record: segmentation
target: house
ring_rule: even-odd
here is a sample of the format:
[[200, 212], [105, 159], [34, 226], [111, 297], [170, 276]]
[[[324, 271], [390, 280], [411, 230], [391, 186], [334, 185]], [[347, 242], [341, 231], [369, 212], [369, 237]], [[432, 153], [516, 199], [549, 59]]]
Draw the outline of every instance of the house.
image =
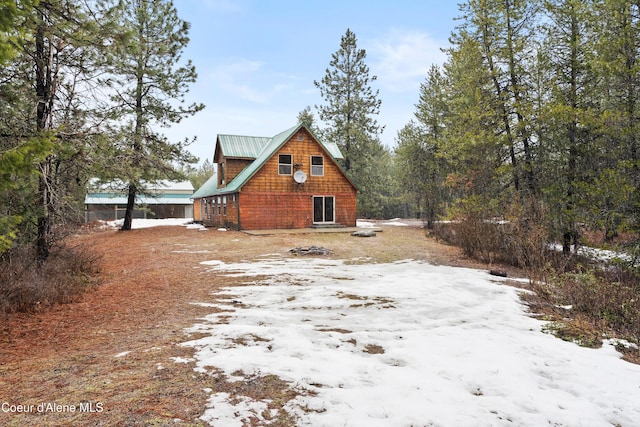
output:
[[[193, 194], [193, 185], [188, 181], [178, 182], [174, 181], [162, 180], [148, 188], [147, 194], [139, 194], [136, 199], [136, 204], [133, 214], [133, 218], [154, 218], [158, 219], [169, 218], [191, 218], [193, 214], [193, 203], [191, 199]], [[85, 222], [90, 222], [98, 220], [109, 221], [124, 218], [127, 202], [126, 186], [120, 181], [114, 181], [102, 184], [97, 178], [90, 180], [85, 198]]]
[[287, 229], [329, 226], [355, 226], [357, 186], [336, 161], [343, 157], [336, 144], [322, 142], [302, 123], [271, 138], [228, 135], [217, 135], [213, 160], [217, 167], [217, 173], [194, 193], [194, 218], [207, 226], [249, 230], [260, 229]]

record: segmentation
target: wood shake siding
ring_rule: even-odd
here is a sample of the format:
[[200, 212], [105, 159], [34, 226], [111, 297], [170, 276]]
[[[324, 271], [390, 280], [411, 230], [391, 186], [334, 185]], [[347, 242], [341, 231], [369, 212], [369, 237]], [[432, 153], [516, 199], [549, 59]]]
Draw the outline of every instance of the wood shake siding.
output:
[[[242, 189], [240, 195], [241, 229], [287, 228], [304, 228], [313, 226], [313, 196], [335, 196], [335, 222], [347, 226], [355, 226], [356, 191], [343, 175], [329, 155], [316, 143], [305, 129], [301, 129], [273, 155]], [[278, 175], [278, 154], [292, 154], [293, 171], [302, 170], [308, 177], [303, 185], [295, 182], [292, 175]], [[311, 176], [311, 156], [322, 156], [324, 160], [324, 176]], [[298, 169], [294, 165], [299, 165]]]
[[[336, 144], [322, 144], [303, 124], [270, 138], [226, 135], [218, 136], [214, 159], [218, 166], [217, 188], [211, 189], [203, 185], [203, 200], [194, 201], [194, 216], [201, 214], [203, 223], [208, 226], [250, 230], [255, 229], [285, 229], [306, 228], [318, 224], [334, 226], [339, 225], [352, 227], [356, 225], [356, 202], [357, 188], [338, 165], [334, 156], [342, 158]], [[307, 177], [301, 182], [294, 181], [294, 173], [302, 171]]]
[[[311, 137], [305, 130], [301, 129], [274, 154], [242, 189], [242, 192], [303, 192], [320, 194], [325, 193], [347, 193], [355, 190], [345, 178], [333, 161]], [[301, 164], [300, 170], [304, 171], [307, 176], [305, 184], [297, 184], [293, 179], [293, 175], [278, 175], [278, 154], [292, 154], [292, 165]], [[324, 176], [311, 176], [311, 155], [324, 156]], [[302, 135], [302, 141], [297, 137]], [[295, 166], [292, 171], [295, 172]]]
[[251, 164], [252, 160], [238, 159], [226, 159], [225, 170], [225, 175], [226, 183], [230, 182], [244, 169]]

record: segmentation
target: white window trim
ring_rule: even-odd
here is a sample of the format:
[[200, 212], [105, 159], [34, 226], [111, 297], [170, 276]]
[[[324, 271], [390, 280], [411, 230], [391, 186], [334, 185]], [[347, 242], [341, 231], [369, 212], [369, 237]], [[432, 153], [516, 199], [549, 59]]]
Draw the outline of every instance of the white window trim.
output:
[[[323, 212], [323, 219], [325, 219], [325, 198], [332, 198], [333, 200], [332, 212], [333, 220], [331, 221], [315, 221], [315, 214], [313, 220], [314, 218], [313, 224], [336, 224], [336, 195], [313, 195], [312, 198], [313, 202], [311, 203], [314, 204], [315, 202], [315, 198], [322, 198]], [[312, 208], [314, 209], [315, 207], [313, 204]]]
[[[324, 167], [325, 163], [324, 160], [324, 156], [320, 155], [311, 155], [310, 158], [310, 175], [313, 176], [324, 176]], [[315, 165], [316, 168], [321, 166], [322, 172], [323, 173], [319, 174], [315, 174], [314, 172], [313, 157], [317, 158], [321, 158], [322, 160], [322, 165]]]
[[[293, 173], [293, 155], [288, 153], [278, 153], [278, 175], [283, 176], [291, 176]], [[290, 156], [291, 162], [292, 163], [281, 163], [280, 160], [280, 156], [283, 155]], [[288, 166], [289, 168], [289, 173], [281, 173], [280, 171], [280, 167], [283, 166]]]

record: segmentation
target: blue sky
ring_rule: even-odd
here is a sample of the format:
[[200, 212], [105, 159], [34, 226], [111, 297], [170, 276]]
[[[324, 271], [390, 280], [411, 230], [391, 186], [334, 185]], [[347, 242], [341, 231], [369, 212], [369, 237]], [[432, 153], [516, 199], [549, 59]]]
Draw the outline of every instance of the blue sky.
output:
[[413, 117], [420, 83], [424, 81], [428, 68], [435, 63], [440, 64], [446, 59], [440, 49], [448, 46], [448, 39], [458, 22], [453, 19], [460, 15], [456, 0], [407, 0], [385, 1], [337, 0], [177, 0], [175, 4], [180, 18], [191, 23], [190, 42], [182, 57], [192, 60], [198, 73], [198, 82], [192, 85], [186, 101], [203, 102], [206, 106], [205, 110], [164, 131], [172, 141], [197, 136], [197, 142], [188, 149], [202, 160], [213, 157], [213, 148], [217, 134], [272, 136], [296, 124], [297, 114], [309, 105], [318, 119], [314, 106], [324, 103], [312, 81], [322, 79], [331, 59], [331, 55], [339, 49], [340, 39], [349, 27], [356, 35], [359, 47], [366, 50], [370, 75], [379, 77], [372, 85], [382, 102], [378, 123], [387, 127], [380, 138], [385, 145], [393, 148], [397, 132]]

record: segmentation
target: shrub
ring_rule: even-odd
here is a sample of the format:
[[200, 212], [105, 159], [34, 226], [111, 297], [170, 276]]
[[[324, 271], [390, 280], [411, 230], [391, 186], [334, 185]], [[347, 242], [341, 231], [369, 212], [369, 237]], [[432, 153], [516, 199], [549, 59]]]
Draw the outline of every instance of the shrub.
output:
[[47, 261], [41, 265], [36, 262], [32, 248], [18, 248], [4, 254], [0, 259], [0, 316], [5, 317], [9, 314], [19, 312], [30, 312], [39, 311], [60, 304], [72, 302], [91, 285], [96, 283], [97, 271], [97, 257], [92, 252], [80, 247], [73, 248], [65, 246], [54, 249]]
[[[457, 205], [452, 212], [454, 220], [448, 223], [438, 223], [434, 228], [434, 234], [451, 244], [461, 247], [466, 255], [488, 263], [504, 263], [524, 268], [531, 278], [538, 278], [546, 268], [550, 258], [548, 243], [549, 235], [546, 225], [546, 210], [543, 205], [532, 199], [522, 202], [513, 202], [504, 209], [497, 209], [490, 204], [471, 198]], [[500, 211], [504, 212], [498, 217]]]
[[[571, 308], [560, 316], [554, 316], [559, 319], [560, 328], [552, 326], [547, 328], [562, 338], [569, 337], [573, 340], [579, 342], [585, 340], [583, 332], [577, 335], [575, 327], [576, 321], [583, 325], [589, 324], [591, 329], [598, 331], [600, 335], [604, 334], [627, 339], [636, 343], [640, 343], [640, 282], [638, 276], [627, 270], [612, 268], [605, 270], [596, 270], [592, 268], [577, 267], [575, 271], [560, 273], [546, 283], [538, 282], [534, 290], [538, 299], [546, 302], [551, 309], [560, 306], [567, 306]], [[536, 305], [538, 301], [527, 301], [532, 306]], [[590, 329], [583, 327], [582, 331]]]

